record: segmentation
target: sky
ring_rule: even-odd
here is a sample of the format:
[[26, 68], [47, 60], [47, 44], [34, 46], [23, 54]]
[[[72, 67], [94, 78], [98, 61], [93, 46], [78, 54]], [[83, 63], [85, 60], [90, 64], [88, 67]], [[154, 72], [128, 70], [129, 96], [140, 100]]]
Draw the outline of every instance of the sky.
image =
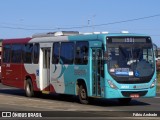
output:
[[98, 32], [107, 31], [110, 33], [119, 33], [122, 31], [127, 31], [131, 33], [136, 33], [145, 34], [151, 36], [154, 43], [160, 48], [160, 0], [0, 0], [0, 38], [4, 39], [9, 38], [17, 38], [30, 37], [36, 33], [44, 33], [58, 31], [65, 31], [69, 30], [69, 31], [92, 32]]

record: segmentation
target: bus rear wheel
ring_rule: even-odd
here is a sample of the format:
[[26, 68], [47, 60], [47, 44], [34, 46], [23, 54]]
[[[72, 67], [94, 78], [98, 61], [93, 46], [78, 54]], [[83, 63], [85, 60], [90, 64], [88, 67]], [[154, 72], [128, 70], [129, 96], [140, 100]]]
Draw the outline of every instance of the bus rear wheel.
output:
[[80, 103], [84, 104], [88, 104], [89, 103], [89, 99], [87, 93], [87, 91], [85, 85], [81, 84], [83, 85], [80, 85], [78, 93], [79, 98], [80, 102]]
[[27, 79], [26, 82], [25, 88], [26, 96], [29, 97], [33, 97], [34, 95], [33, 86], [31, 80], [32, 79]]
[[127, 105], [131, 102], [132, 98], [120, 98], [118, 99], [120, 104], [125, 105]]

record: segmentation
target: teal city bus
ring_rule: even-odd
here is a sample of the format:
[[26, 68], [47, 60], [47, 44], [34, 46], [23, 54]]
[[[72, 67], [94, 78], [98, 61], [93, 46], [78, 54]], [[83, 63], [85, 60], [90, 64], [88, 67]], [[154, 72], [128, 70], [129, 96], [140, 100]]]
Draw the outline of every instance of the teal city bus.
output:
[[147, 97], [156, 97], [156, 68], [155, 57], [151, 37], [146, 35], [126, 33], [101, 33], [81, 34], [75, 31], [64, 31], [62, 32], [57, 32], [42, 34], [36, 34], [31, 37], [33, 38], [24, 38], [3, 40], [2, 69], [2, 83], [6, 85], [13, 86], [19, 88], [25, 89], [27, 97], [28, 95], [30, 97], [38, 93], [53, 93], [75, 95], [79, 96], [80, 103], [87, 104], [91, 98], [95, 98], [118, 99], [122, 103], [129, 103], [132, 98]]

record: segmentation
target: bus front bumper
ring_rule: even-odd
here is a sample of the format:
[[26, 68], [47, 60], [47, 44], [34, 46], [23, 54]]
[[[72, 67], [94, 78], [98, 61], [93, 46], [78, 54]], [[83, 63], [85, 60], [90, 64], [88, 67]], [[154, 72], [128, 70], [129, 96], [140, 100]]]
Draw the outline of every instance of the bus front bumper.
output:
[[155, 97], [156, 95], [156, 85], [155, 87], [146, 89], [139, 89], [135, 90], [133, 89], [125, 90], [115, 89], [107, 87], [106, 86], [105, 90], [104, 94], [105, 93], [103, 97], [106, 98], [128, 98], [132, 97], [132, 98], [147, 97]]

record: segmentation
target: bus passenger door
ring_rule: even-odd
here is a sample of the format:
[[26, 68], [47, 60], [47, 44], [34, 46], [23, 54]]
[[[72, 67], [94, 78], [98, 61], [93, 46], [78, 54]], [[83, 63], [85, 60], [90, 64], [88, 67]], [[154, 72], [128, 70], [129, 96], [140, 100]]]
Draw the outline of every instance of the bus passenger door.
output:
[[101, 66], [102, 62], [102, 52], [101, 48], [92, 48], [92, 88], [93, 92], [92, 90], [93, 96], [101, 96], [101, 72], [102, 70], [101, 71], [102, 67], [101, 69], [102, 64]]
[[40, 60], [41, 58], [40, 65], [40, 83], [41, 89], [43, 93], [49, 93], [50, 89], [50, 60], [51, 52], [51, 48], [41, 48], [41, 53], [42, 51], [41, 56]]

